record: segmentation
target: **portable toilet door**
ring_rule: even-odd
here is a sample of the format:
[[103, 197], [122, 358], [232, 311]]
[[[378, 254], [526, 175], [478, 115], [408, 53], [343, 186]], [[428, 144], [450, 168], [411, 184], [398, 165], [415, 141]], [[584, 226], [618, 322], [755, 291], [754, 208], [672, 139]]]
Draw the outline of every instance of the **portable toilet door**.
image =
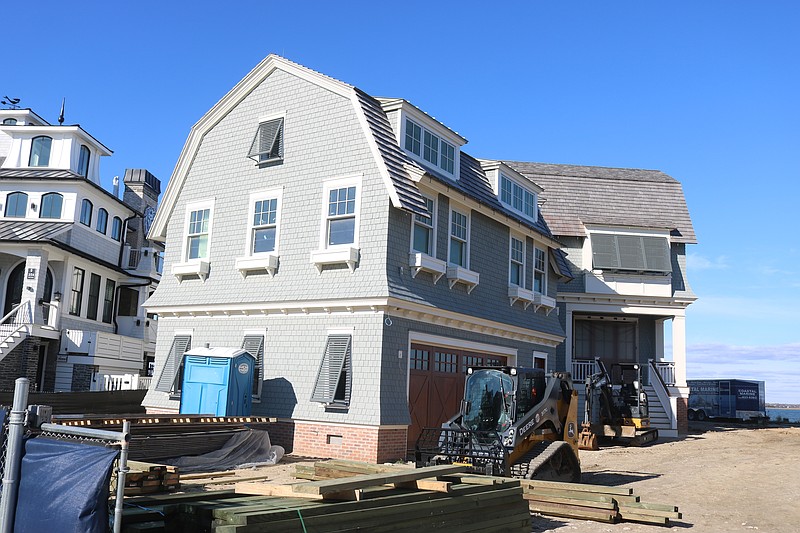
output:
[[[181, 393], [180, 414], [204, 414], [216, 416], [249, 416], [252, 405], [251, 391], [252, 387], [253, 357], [248, 353], [240, 349], [228, 348], [195, 348], [184, 354], [184, 373]], [[242, 379], [250, 379], [246, 392], [242, 384]]]

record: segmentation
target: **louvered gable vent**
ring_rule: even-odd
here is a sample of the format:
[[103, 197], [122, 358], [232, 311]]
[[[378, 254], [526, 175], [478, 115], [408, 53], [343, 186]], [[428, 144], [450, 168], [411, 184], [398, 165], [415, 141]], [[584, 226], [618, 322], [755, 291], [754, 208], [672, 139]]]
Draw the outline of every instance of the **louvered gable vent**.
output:
[[603, 234], [591, 234], [591, 241], [593, 256], [593, 269], [667, 273], [672, 272], [669, 245], [667, 239], [663, 237]]
[[249, 150], [248, 157], [252, 159], [257, 163], [263, 163], [281, 160], [283, 157], [283, 130], [284, 120], [282, 117], [260, 123], [257, 131]]
[[351, 335], [329, 335], [327, 341], [323, 357], [313, 391], [311, 401], [327, 404], [338, 403], [349, 404], [351, 388], [351, 373], [350, 369], [351, 363]]

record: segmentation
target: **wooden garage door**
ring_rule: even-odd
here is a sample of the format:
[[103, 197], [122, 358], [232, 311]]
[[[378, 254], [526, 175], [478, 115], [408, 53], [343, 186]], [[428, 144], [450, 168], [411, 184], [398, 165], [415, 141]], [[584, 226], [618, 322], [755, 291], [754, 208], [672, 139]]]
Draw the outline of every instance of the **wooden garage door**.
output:
[[426, 427], [439, 427], [444, 422], [457, 414], [464, 388], [466, 368], [470, 366], [501, 366], [506, 364], [506, 357], [426, 345], [412, 344], [410, 355], [409, 406], [411, 421], [408, 436], [409, 450], [413, 448], [422, 429]]

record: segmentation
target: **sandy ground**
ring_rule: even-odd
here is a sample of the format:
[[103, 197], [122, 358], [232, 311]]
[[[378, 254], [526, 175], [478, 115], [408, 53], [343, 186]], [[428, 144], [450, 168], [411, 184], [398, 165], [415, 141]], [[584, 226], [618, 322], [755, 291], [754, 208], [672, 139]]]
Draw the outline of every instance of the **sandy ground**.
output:
[[[596, 452], [582, 452], [583, 482], [615, 486], [629, 486], [646, 502], [663, 503], [679, 506], [684, 518], [666, 527], [630, 523], [608, 524], [533, 515], [532, 531], [616, 532], [655, 532], [669, 530], [690, 530], [702, 533], [751, 531], [792, 533], [800, 531], [800, 427], [725, 427], [709, 423], [696, 423], [687, 437], [679, 440], [661, 441], [644, 448], [608, 447]], [[279, 465], [259, 468], [259, 473], [268, 474], [270, 482], [287, 483], [294, 481], [292, 474], [296, 463], [313, 464], [314, 458], [298, 457], [289, 454]], [[240, 475], [252, 475], [253, 471], [240, 471]]]

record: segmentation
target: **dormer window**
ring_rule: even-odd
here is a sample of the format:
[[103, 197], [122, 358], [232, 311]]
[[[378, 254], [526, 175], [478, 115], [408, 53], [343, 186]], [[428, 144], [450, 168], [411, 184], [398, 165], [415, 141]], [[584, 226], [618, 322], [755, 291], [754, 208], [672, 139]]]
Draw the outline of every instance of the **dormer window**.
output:
[[26, 216], [28, 197], [27, 193], [21, 192], [9, 193], [6, 199], [5, 214], [6, 217], [23, 218]]
[[33, 137], [31, 144], [31, 149], [29, 161], [29, 167], [47, 167], [49, 163], [52, 140], [50, 137], [44, 136]]
[[61, 218], [63, 200], [63, 196], [58, 193], [48, 193], [43, 195], [41, 201], [40, 218], [59, 219]]
[[456, 151], [455, 146], [444, 140], [439, 136], [428, 130], [410, 119], [406, 119], [405, 124], [405, 149], [412, 154], [417, 156], [431, 165], [435, 168], [453, 176], [455, 172]]
[[4, 119], [2, 124], [5, 125], [16, 125], [17, 123], [17, 119], [13, 118], [8, 118]]
[[532, 220], [536, 220], [537, 216], [536, 210], [537, 206], [536, 195], [532, 192], [515, 181], [500, 173], [500, 201], [508, 207]]
[[85, 145], [81, 145], [80, 150], [78, 166], [78, 174], [84, 177], [87, 177], [88, 173], [90, 154], [89, 148]]

